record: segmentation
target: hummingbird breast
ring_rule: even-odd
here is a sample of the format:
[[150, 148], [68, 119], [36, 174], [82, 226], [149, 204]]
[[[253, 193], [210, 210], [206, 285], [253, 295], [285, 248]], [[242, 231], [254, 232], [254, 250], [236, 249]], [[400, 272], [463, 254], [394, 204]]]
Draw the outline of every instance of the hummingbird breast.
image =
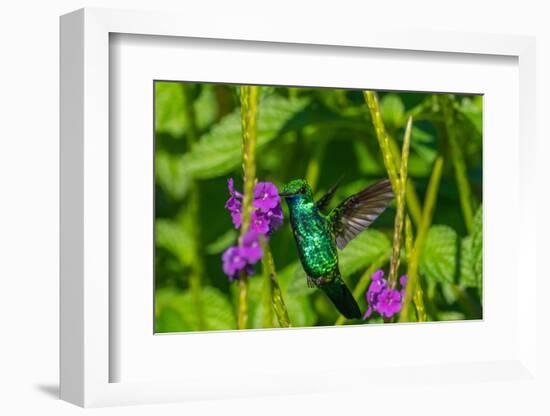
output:
[[300, 258], [303, 267], [308, 276], [315, 278], [322, 277], [329, 279], [338, 272], [338, 255], [334, 239], [332, 235], [328, 221], [316, 208], [314, 204], [302, 204], [304, 205], [290, 206], [290, 219]]

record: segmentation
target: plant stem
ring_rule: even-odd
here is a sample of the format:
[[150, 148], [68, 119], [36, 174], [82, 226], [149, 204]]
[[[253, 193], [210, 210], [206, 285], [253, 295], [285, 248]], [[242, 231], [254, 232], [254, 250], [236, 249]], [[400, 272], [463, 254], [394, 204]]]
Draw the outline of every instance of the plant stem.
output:
[[418, 280], [417, 265], [413, 265], [413, 237], [412, 226], [410, 218], [407, 215], [405, 222], [405, 239], [408, 269], [407, 274], [408, 279], [405, 292], [405, 297], [400, 315], [399, 322], [407, 322], [409, 319], [409, 310], [411, 301], [414, 301], [417, 317], [417, 321], [422, 322], [426, 321], [426, 315], [423, 300], [423, 292]]
[[[417, 226], [420, 224], [421, 212], [421, 207], [420, 200], [417, 194], [412, 181], [408, 178], [406, 188], [406, 201], [407, 209], [415, 225]], [[396, 164], [397, 165], [401, 165], [401, 160], [398, 143], [390, 136], [388, 136], [391, 151]]]
[[242, 271], [239, 276], [238, 285], [239, 283], [238, 302], [238, 314], [237, 325], [238, 329], [246, 329], [247, 325], [248, 317], [248, 285], [246, 273]]
[[442, 109], [450, 152], [454, 169], [455, 177], [459, 193], [459, 197], [466, 228], [469, 234], [473, 231], [473, 212], [471, 190], [467, 175], [467, 170], [463, 154], [456, 137], [456, 129], [453, 122], [454, 111], [452, 98], [448, 95], [440, 95], [439, 102]]
[[280, 327], [291, 327], [291, 325], [286, 306], [283, 299], [281, 290], [279, 286], [276, 274], [274, 262], [268, 241], [262, 236], [260, 240], [263, 251], [262, 266], [267, 274], [271, 290], [271, 302]]
[[390, 271], [388, 281], [390, 288], [395, 288], [397, 282], [397, 278], [400, 262], [401, 242], [403, 231], [403, 227], [405, 212], [405, 197], [407, 178], [408, 159], [412, 127], [412, 118], [409, 117], [406, 128], [403, 143], [400, 170], [398, 182], [398, 187], [396, 195], [397, 208], [395, 217], [394, 228], [392, 257], [390, 265]]
[[408, 321], [408, 311], [411, 298], [414, 300], [418, 318], [419, 321], [426, 321], [422, 290], [419, 283], [418, 268], [420, 256], [425, 242], [426, 237], [432, 221], [433, 212], [437, 198], [438, 191], [443, 169], [443, 158], [440, 156], [435, 160], [434, 165], [427, 189], [422, 215], [421, 222], [414, 245], [412, 245], [412, 227], [409, 220], [408, 231], [406, 226], [406, 235], [408, 234], [409, 246], [407, 251], [411, 253], [409, 258], [407, 275], [408, 275], [404, 305], [400, 315], [400, 321]]
[[274, 320], [273, 319], [272, 294], [272, 286], [270, 274], [268, 268], [266, 264], [267, 260], [265, 254], [262, 258], [262, 277], [264, 281], [263, 283], [262, 298], [262, 308], [263, 316], [262, 314], [263, 321], [262, 328], [269, 328], [273, 327]]
[[252, 207], [253, 191], [256, 179], [255, 153], [256, 147], [256, 131], [258, 90], [258, 86], [240, 86], [241, 110], [242, 144], [242, 164], [244, 183], [244, 187], [242, 209], [243, 214], [241, 230], [241, 237], [247, 232], [250, 224]]
[[[354, 298], [358, 301], [363, 296], [366, 291], [371, 279], [372, 274], [377, 270], [385, 266], [385, 265], [389, 260], [391, 256], [391, 250], [388, 251], [379, 256], [367, 269], [360, 278], [353, 291]], [[346, 319], [343, 315], [339, 315], [334, 325], [341, 325], [345, 323]]]
[[363, 91], [364, 97], [367, 103], [375, 130], [377, 139], [382, 153], [384, 164], [388, 173], [389, 177], [394, 193], [397, 193], [399, 189], [398, 176], [396, 165], [391, 150], [389, 137], [385, 129], [381, 114], [377, 97], [375, 91]]
[[423, 247], [432, 219], [442, 174], [444, 162], [442, 156], [438, 156], [435, 161], [434, 164], [428, 185], [424, 203], [424, 208], [422, 213], [421, 224], [418, 231], [414, 247], [414, 254], [418, 256]]
[[[242, 238], [249, 228], [251, 218], [253, 191], [256, 179], [255, 153], [256, 147], [256, 130], [258, 99], [258, 86], [240, 86], [241, 112], [242, 142], [242, 161], [244, 189], [243, 193], [242, 210], [242, 221], [240, 239]], [[247, 275], [243, 269], [239, 276], [238, 317], [237, 321], [239, 330], [247, 327], [248, 313], [248, 298]]]

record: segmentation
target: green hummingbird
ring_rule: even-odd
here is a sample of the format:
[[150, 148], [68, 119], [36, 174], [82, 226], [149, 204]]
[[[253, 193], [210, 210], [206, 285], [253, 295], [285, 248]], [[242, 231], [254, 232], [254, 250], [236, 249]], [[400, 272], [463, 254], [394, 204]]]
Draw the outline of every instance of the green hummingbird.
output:
[[385, 209], [394, 197], [389, 179], [384, 179], [347, 198], [326, 214], [322, 212], [326, 210], [340, 182], [336, 183], [319, 201], [315, 202], [311, 186], [304, 179], [296, 179], [285, 185], [280, 194], [286, 200], [290, 215], [290, 221], [302, 266], [307, 276], [308, 287], [317, 287], [325, 293], [342, 315], [349, 319], [360, 318], [362, 315], [356, 301], [342, 279], [339, 269], [337, 248], [341, 250], [354, 238], [371, 224]]

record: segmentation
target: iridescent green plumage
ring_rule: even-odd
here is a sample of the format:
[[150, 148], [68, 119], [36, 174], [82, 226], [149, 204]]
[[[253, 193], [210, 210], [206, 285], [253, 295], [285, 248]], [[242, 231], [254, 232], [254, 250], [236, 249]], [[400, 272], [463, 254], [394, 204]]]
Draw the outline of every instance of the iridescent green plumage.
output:
[[327, 215], [321, 211], [325, 209], [336, 189], [336, 185], [322, 199], [315, 203], [312, 190], [305, 180], [298, 179], [290, 182], [283, 189], [281, 195], [285, 198], [289, 208], [291, 226], [294, 234], [301, 263], [308, 277], [308, 284], [313, 285], [324, 291], [342, 314], [348, 318], [360, 318], [361, 314], [358, 305], [343, 281], [339, 270], [337, 248], [343, 249], [347, 243], [368, 226], [385, 208], [393, 197], [390, 184], [386, 179], [346, 199]]

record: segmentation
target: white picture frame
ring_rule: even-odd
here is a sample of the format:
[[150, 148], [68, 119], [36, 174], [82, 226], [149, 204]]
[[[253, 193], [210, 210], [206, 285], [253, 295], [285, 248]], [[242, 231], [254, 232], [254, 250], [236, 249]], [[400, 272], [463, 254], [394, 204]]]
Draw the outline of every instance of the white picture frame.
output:
[[[417, 31], [391, 32], [374, 26], [328, 36], [320, 30], [303, 33], [266, 24], [250, 27], [244, 33], [235, 31], [235, 23], [222, 20], [211, 26], [187, 19], [176, 14], [92, 9], [83, 9], [61, 17], [61, 393], [63, 399], [81, 406], [97, 406], [190, 400], [200, 398], [230, 397], [349, 390], [367, 375], [376, 380], [399, 378], [405, 387], [420, 383], [446, 382], [452, 378], [474, 383], [501, 379], [522, 381], [536, 378], [536, 321], [528, 318], [536, 314], [535, 292], [537, 273], [534, 256], [536, 218], [526, 209], [534, 202], [534, 185], [530, 180], [535, 171], [534, 134], [535, 119], [535, 40], [528, 37], [459, 33], [435, 33]], [[314, 371], [315, 357], [293, 362], [294, 371], [277, 364], [277, 368], [242, 369], [241, 378], [229, 372], [243, 365], [211, 368], [200, 377], [200, 366], [187, 375], [174, 368], [175, 377], [166, 377], [166, 373], [153, 374], [150, 368], [143, 377], [121, 377], [114, 369], [130, 355], [127, 349], [112, 348], [121, 326], [112, 320], [118, 309], [113, 293], [117, 291], [109, 277], [114, 273], [110, 249], [113, 228], [121, 217], [112, 215], [112, 175], [118, 168], [110, 152], [110, 136], [115, 134], [110, 123], [112, 90], [110, 66], [111, 41], [119, 35], [155, 36], [155, 43], [177, 39], [209, 39], [252, 44], [268, 42], [283, 51], [296, 45], [306, 49], [324, 47], [337, 54], [343, 51], [352, 55], [363, 50], [429, 53], [434, 63], [439, 57], [466, 56], [474, 63], [484, 56], [507, 57], [517, 61], [518, 111], [511, 112], [511, 125], [519, 128], [512, 134], [518, 144], [517, 167], [517, 188], [512, 191], [519, 203], [509, 206], [519, 220], [516, 239], [510, 253], [517, 260], [511, 273], [517, 276], [522, 270], [522, 283], [513, 294], [516, 308], [511, 315], [517, 325], [510, 330], [510, 344], [496, 350], [489, 348], [478, 357], [465, 355], [459, 362], [450, 361], [444, 355], [410, 361], [368, 362], [359, 368], [351, 368], [347, 363]], [[464, 337], [483, 337], [488, 327], [454, 323], [454, 327], [404, 325], [379, 327], [376, 331], [381, 342], [423, 331], [426, 337], [443, 336], [443, 331], [463, 332]], [[247, 342], [259, 348], [269, 342], [282, 345], [290, 340], [287, 330], [234, 333], [232, 342]], [[293, 329], [293, 337], [325, 339], [339, 337], [345, 344], [362, 342], [362, 338], [349, 328], [337, 332], [324, 330]], [[182, 338], [154, 337], [151, 331], [150, 336], [172, 348], [181, 349]], [[186, 334], [182, 345], [194, 343], [195, 334]], [[502, 334], [507, 330], [495, 316], [494, 324]], [[219, 334], [211, 334], [206, 342], [219, 343]], [[254, 380], [246, 380], [247, 370], [256, 376]], [[328, 84], [337, 87], [338, 78], [333, 78]], [[326, 382], [325, 377], [348, 382]], [[512, 157], [515, 152], [503, 150], [502, 154]], [[245, 81], [263, 83], [261, 77]], [[196, 352], [207, 344], [196, 343]], [[486, 289], [485, 299], [495, 295]], [[129, 337], [140, 347], [141, 340]], [[135, 357], [129, 365], [138, 366]], [[434, 89], [445, 91], [444, 84]], [[231, 338], [222, 334], [226, 343]]]

